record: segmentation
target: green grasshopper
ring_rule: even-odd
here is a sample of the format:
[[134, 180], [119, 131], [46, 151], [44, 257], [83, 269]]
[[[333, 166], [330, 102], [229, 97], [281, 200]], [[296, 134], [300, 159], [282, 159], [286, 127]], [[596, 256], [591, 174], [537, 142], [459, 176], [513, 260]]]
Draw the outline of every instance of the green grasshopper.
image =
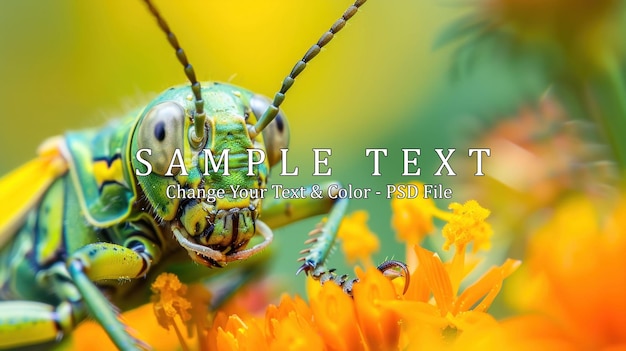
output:
[[[349, 293], [354, 280], [338, 276], [324, 266], [347, 206], [347, 199], [332, 200], [328, 195], [328, 184], [321, 199], [310, 196], [316, 189], [309, 187], [303, 199], [265, 199], [253, 194], [267, 188], [267, 178], [271, 167], [280, 161], [281, 149], [287, 148], [289, 131], [286, 118], [279, 108], [298, 75], [367, 0], [356, 0], [293, 68], [272, 100], [237, 86], [215, 82], [199, 82], [175, 36], [150, 0], [144, 0], [175, 52], [191, 85], [169, 88], [142, 109], [102, 128], [69, 133], [49, 140], [40, 147], [38, 158], [7, 175], [0, 182], [0, 198], [12, 206], [4, 206], [0, 220], [0, 348], [10, 348], [60, 340], [88, 315], [100, 323], [118, 348], [128, 350], [149, 347], [130, 335], [113, 305], [128, 309], [134, 305], [150, 279], [170, 263], [191, 261], [205, 267], [222, 267], [231, 262], [248, 259], [262, 250], [272, 241], [273, 233], [270, 229], [308, 217], [328, 213], [328, 220], [313, 232], [316, 236], [307, 241], [299, 269], [321, 281], [333, 280]], [[194, 199], [171, 195], [169, 187], [220, 195]], [[391, 276], [399, 269], [408, 277], [406, 265], [396, 261], [387, 261], [378, 268]], [[239, 196], [232, 191], [236, 187], [249, 190], [247, 196]], [[179, 160], [176, 168], [171, 160]]]

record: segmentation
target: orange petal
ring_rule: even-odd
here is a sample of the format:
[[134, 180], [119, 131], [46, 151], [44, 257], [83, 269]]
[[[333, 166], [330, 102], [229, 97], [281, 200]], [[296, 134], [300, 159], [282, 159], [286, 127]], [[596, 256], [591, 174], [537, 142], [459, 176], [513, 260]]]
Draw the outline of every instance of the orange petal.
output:
[[418, 301], [411, 301], [389, 300], [387, 301], [381, 301], [380, 305], [396, 312], [401, 318], [404, 324], [408, 327], [421, 328], [425, 326], [432, 326], [438, 329], [444, 328], [447, 324], [447, 321], [441, 316], [437, 307], [426, 302]]
[[223, 329], [218, 327], [217, 338], [217, 349], [221, 351], [226, 347], [226, 349], [230, 349], [246, 351], [249, 350], [263, 350], [267, 349], [267, 344], [261, 327], [255, 319], [251, 318], [245, 321], [243, 321], [238, 315], [230, 315]]
[[403, 299], [407, 301], [415, 301], [428, 302], [430, 295], [430, 291], [424, 270], [424, 268], [422, 265], [418, 265], [417, 267], [411, 274], [409, 286], [406, 293], [404, 294]]
[[483, 298], [479, 305], [474, 308], [474, 311], [483, 312], [487, 310], [501, 289], [503, 280], [515, 271], [522, 262], [517, 260], [507, 259], [503, 265], [499, 267], [493, 267], [483, 275], [480, 279], [464, 290], [462, 294], [457, 299], [454, 305], [453, 314], [468, 310], [478, 301]]
[[279, 325], [282, 320], [289, 319], [293, 315], [297, 315], [305, 321], [309, 322], [313, 321], [313, 314], [310, 308], [303, 299], [297, 296], [292, 298], [286, 294], [282, 294], [279, 306], [271, 305], [266, 309], [265, 320], [265, 333], [268, 339], [268, 343], [277, 337], [277, 331], [275, 328]]
[[315, 298], [311, 298], [311, 305], [316, 325], [325, 341], [331, 350], [362, 350], [364, 346], [361, 339], [358, 324], [354, 322], [357, 320], [353, 299], [344, 293], [342, 289], [332, 282], [328, 282], [323, 286], [319, 295]]
[[537, 315], [525, 315], [523, 316], [517, 316], [501, 322], [503, 329], [510, 335], [510, 339], [515, 350], [569, 350], [580, 349], [581, 345], [572, 340], [558, 324], [554, 319], [545, 316]]
[[273, 328], [275, 335], [271, 342], [269, 349], [279, 351], [287, 350], [300, 351], [321, 350], [325, 350], [324, 342], [318, 332], [311, 324], [311, 322], [306, 320], [301, 316], [294, 312], [290, 312], [288, 316], [280, 320], [272, 320]]
[[218, 334], [221, 329], [223, 333], [223, 328], [226, 324], [228, 320], [228, 315], [221, 311], [218, 311], [213, 321], [212, 326], [208, 331], [205, 339], [203, 347], [209, 350], [218, 350], [217, 339], [218, 341]]
[[256, 318], [247, 322], [248, 328], [246, 335], [245, 342], [240, 341], [240, 348], [243, 343], [243, 350], [255, 351], [259, 351], [268, 350], [268, 347], [265, 336], [263, 332], [263, 321]]
[[371, 349], [384, 350], [397, 350], [400, 334], [400, 320], [398, 314], [391, 310], [381, 305], [381, 301], [391, 301], [396, 299], [396, 293], [393, 284], [380, 272], [374, 268], [370, 268], [364, 275], [363, 271], [357, 268], [357, 274], [360, 280], [353, 288], [354, 302], [356, 308], [359, 325], [366, 341]]
[[442, 316], [444, 316], [452, 309], [454, 296], [451, 283], [450, 278], [443, 264], [437, 254], [422, 248], [416, 245], [415, 249], [420, 266], [423, 267], [423, 271], [425, 275], [426, 281], [432, 292], [435, 300]]
[[216, 341], [218, 350], [239, 350], [239, 345], [234, 335], [230, 333], [225, 331], [221, 328], [218, 328]]

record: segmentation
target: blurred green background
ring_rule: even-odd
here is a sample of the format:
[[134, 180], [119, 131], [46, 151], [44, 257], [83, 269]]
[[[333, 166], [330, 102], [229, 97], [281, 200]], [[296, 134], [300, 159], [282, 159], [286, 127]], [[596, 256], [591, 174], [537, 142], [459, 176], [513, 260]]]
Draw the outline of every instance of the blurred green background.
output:
[[[517, 100], [536, 94], [539, 79], [529, 73], [513, 72], [495, 64], [485, 64], [461, 80], [454, 80], [450, 74], [452, 48], [432, 49], [435, 38], [446, 25], [463, 13], [464, 9], [432, 1], [398, 0], [370, 0], [347, 26], [298, 79], [282, 107], [291, 125], [290, 166], [300, 166], [300, 177], [279, 177], [275, 171], [269, 182], [293, 186], [336, 180], [359, 187], [369, 187], [383, 191], [386, 184], [418, 180], [424, 182], [435, 181], [431, 176], [439, 165], [433, 147], [460, 148], [453, 160], [463, 159], [467, 152], [466, 140], [473, 127], [472, 113], [492, 115], [514, 111]], [[18, 0], [0, 2], [0, 98], [3, 109], [0, 133], [0, 173], [4, 174], [34, 156], [37, 146], [46, 138], [71, 130], [97, 126], [145, 103], [169, 86], [184, 83], [184, 74], [167, 42], [141, 1], [57, 1]], [[271, 97], [295, 62], [341, 14], [351, 1], [326, 0], [310, 1], [277, 0], [197, 1], [155, 1], [186, 51], [200, 79], [227, 81]], [[376, 261], [404, 257], [404, 245], [397, 242], [390, 226], [391, 213], [388, 199], [375, 195], [372, 199], [351, 201], [349, 212], [365, 208], [370, 214], [370, 227], [380, 237], [382, 249], [375, 257]], [[277, 230], [274, 247], [278, 255], [276, 270], [290, 280], [297, 267], [296, 260], [308, 232], [319, 218]], [[402, 177], [402, 148], [422, 148], [422, 178]], [[332, 177], [312, 177], [313, 148], [332, 148]], [[382, 177], [371, 177], [373, 161], [364, 154], [365, 148], [388, 148], [389, 157], [381, 161]], [[338, 251], [331, 265], [346, 267]], [[298, 278], [294, 291], [303, 291], [304, 279]], [[473, 169], [457, 168], [457, 173], [473, 172]], [[450, 179], [444, 176], [435, 180], [446, 184]], [[457, 196], [453, 200], [462, 202], [468, 199]]]

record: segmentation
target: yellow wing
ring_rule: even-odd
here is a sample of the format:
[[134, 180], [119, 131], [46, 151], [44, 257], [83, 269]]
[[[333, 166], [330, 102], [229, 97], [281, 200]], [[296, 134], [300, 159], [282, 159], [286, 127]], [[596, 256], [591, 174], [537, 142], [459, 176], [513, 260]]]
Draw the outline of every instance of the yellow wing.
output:
[[39, 157], [29, 162], [0, 179], [0, 248], [12, 237], [24, 220], [27, 213], [40, 199], [52, 182], [67, 171], [67, 162], [62, 156], [60, 147], [62, 142], [62, 138], [54, 138], [43, 144], [39, 151]]

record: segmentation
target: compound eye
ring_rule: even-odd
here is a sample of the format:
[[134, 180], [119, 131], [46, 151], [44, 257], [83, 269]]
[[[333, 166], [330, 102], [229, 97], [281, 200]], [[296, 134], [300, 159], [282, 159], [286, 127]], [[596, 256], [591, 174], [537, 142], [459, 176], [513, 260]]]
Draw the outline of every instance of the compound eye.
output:
[[[289, 138], [289, 126], [286, 118], [281, 109], [275, 118], [262, 132], [265, 144], [267, 157], [271, 167], [280, 161], [281, 157], [280, 148], [288, 148]], [[264, 96], [256, 94], [250, 99], [250, 106], [252, 111], [258, 120], [271, 104], [271, 100]]]
[[[144, 153], [144, 157], [152, 166], [153, 172], [163, 176], [166, 173], [175, 151], [179, 149], [182, 154], [185, 134], [184, 131], [185, 113], [183, 107], [174, 102], [164, 102], [153, 107], [144, 117], [138, 130], [137, 143], [139, 149], [150, 149], [150, 155]], [[174, 167], [173, 171], [180, 170], [180, 167]]]

